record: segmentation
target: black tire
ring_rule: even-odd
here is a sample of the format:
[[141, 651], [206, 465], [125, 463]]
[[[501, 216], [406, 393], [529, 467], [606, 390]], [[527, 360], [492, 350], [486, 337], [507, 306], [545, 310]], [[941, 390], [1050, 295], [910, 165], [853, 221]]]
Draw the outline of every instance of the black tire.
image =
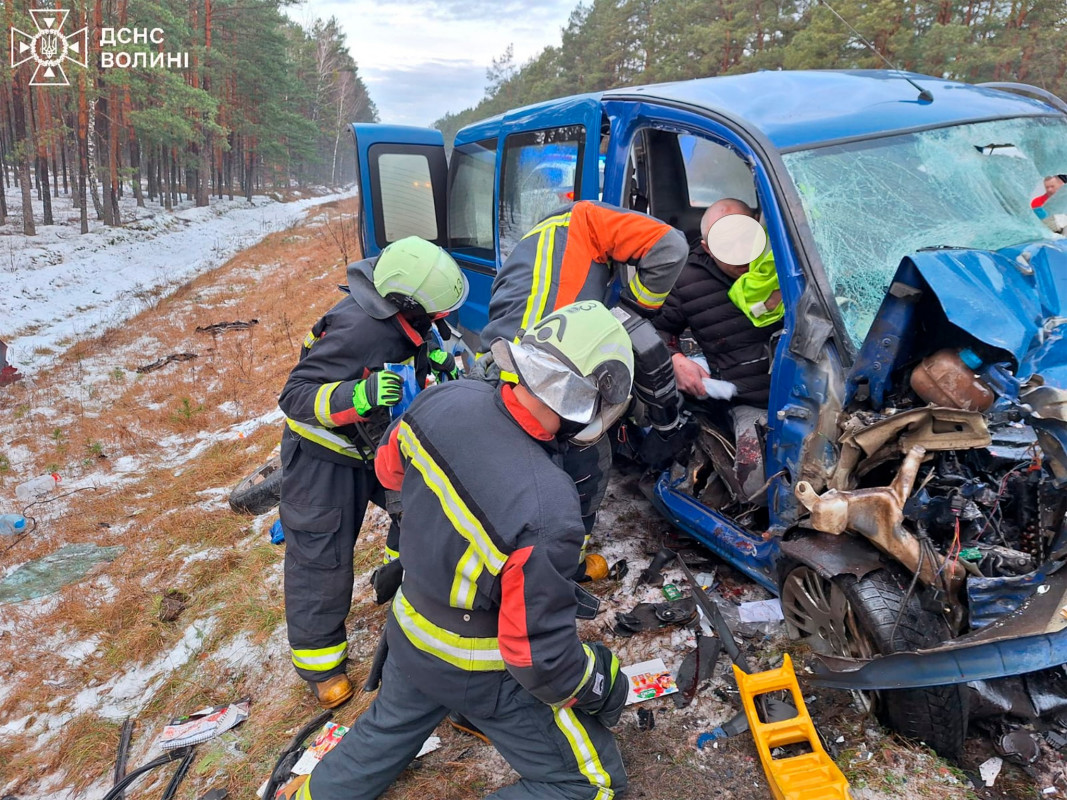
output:
[[[904, 606], [908, 585], [886, 569], [876, 570], [859, 579], [851, 575], [838, 576], [831, 582], [820, 576], [810, 567], [794, 564], [788, 567], [781, 583], [783, 612], [791, 629], [816, 651], [851, 658], [864, 658], [934, 646], [950, 638], [950, 631], [942, 618], [924, 610], [914, 594]], [[906, 738], [922, 741], [946, 758], [957, 759], [962, 752], [968, 721], [968, 694], [965, 684], [857, 693], [883, 724]], [[903, 605], [904, 610], [897, 625], [897, 617]]]
[[230, 508], [236, 513], [256, 516], [268, 512], [279, 504], [280, 498], [282, 473], [280, 456], [276, 456], [236, 485], [229, 495]]
[[[950, 638], [950, 631], [942, 618], [923, 609], [915, 596], [910, 597], [897, 625], [897, 617], [904, 602], [907, 586], [885, 570], [878, 570], [857, 580], [853, 575], [837, 578], [858, 620], [879, 653], [886, 654], [934, 646]], [[968, 694], [966, 684], [956, 684], [915, 689], [889, 690], [877, 693], [875, 711], [883, 723], [906, 738], [922, 741], [946, 758], [958, 759], [962, 752], [968, 725]]]

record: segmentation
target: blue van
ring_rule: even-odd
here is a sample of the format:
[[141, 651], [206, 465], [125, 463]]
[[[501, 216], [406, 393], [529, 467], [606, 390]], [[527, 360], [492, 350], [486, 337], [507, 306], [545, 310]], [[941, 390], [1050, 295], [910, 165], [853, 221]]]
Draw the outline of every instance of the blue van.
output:
[[[772, 389], [765, 434], [766, 497], [744, 498], [729, 490], [729, 438], [706, 421], [688, 462], [659, 477], [654, 502], [669, 521], [780, 597], [790, 631], [818, 654], [812, 684], [855, 690], [888, 725], [952, 757], [961, 751], [973, 699], [1030, 697], [997, 711], [1031, 717], [1067, 710], [1067, 492], [1067, 241], [1029, 208], [1046, 175], [1067, 172], [1067, 104], [1040, 89], [1012, 84], [973, 86], [920, 75], [886, 71], [766, 72], [613, 90], [540, 103], [470, 125], [458, 133], [450, 157], [437, 130], [354, 124], [363, 206], [363, 246], [369, 256], [400, 237], [417, 234], [447, 247], [471, 279], [470, 301], [457, 313], [462, 330], [476, 333], [485, 323], [493, 275], [524, 233], [565, 199], [596, 199], [653, 214], [696, 240], [701, 213], [716, 199], [735, 196], [759, 210], [776, 261], [785, 309], [785, 329], [773, 344]], [[1021, 692], [997, 692], [1007, 682]]]

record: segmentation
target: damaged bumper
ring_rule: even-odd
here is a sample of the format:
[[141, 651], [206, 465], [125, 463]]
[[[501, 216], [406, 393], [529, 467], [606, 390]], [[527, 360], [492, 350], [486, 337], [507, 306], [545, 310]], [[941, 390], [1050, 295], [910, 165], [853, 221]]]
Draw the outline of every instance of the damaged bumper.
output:
[[1067, 569], [1061, 569], [1047, 580], [1032, 597], [1014, 612], [978, 631], [931, 649], [893, 654], [868, 660], [850, 659], [820, 655], [815, 657], [810, 683], [816, 686], [854, 690], [902, 689], [963, 683], [1023, 674], [1067, 664]]

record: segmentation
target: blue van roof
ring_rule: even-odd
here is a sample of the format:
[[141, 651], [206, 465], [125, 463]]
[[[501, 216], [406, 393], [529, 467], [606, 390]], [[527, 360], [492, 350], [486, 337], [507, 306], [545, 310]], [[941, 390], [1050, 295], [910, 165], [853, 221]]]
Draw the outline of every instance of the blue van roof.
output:
[[[850, 71], [769, 71], [624, 88], [580, 96], [605, 100], [640, 99], [655, 100], [719, 114], [762, 133], [779, 150], [801, 148], [831, 141], [986, 119], [1060, 113], [1046, 103], [1006, 92], [917, 74], [883, 70], [858, 70]], [[456, 137], [457, 144], [498, 136], [504, 114], [465, 127]], [[933, 94], [933, 102], [920, 102], [916, 88], [907, 82], [906, 76]], [[522, 112], [551, 108], [569, 97], [529, 106]]]

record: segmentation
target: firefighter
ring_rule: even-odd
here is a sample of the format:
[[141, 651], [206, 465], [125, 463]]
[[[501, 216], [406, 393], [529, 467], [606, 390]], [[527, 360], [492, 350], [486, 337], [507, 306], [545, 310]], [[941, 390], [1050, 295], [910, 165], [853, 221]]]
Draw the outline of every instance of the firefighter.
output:
[[577, 636], [578, 588], [573, 581], [584, 536], [576, 486], [552, 458], [558, 448], [575, 439], [585, 442], [609, 428], [627, 409], [635, 361], [625, 329], [600, 302], [586, 300], [557, 310], [535, 325], [516, 344], [500, 338], [491, 349], [506, 378], [499, 384], [469, 380], [446, 384], [417, 398], [384, 438], [374, 466], [383, 486], [402, 489], [404, 512], [399, 535], [406, 569], [386, 624], [387, 649], [378, 697], [305, 782], [295, 778], [282, 792], [286, 800], [349, 800], [378, 798], [415, 756], [426, 738], [453, 708], [477, 725], [520, 776], [520, 782], [490, 795], [500, 799], [605, 800], [624, 790], [627, 777], [610, 727], [617, 723], [627, 696], [627, 681], [611, 651], [601, 643], [585, 644]]
[[[617, 290], [620, 315], [631, 338], [636, 359], [634, 394], [639, 402], [635, 421], [652, 428], [639, 454], [643, 461], [659, 466], [684, 444], [684, 419], [669, 352], [648, 319], [659, 311], [688, 257], [688, 246], [682, 233], [649, 215], [587, 200], [569, 204], [540, 222], [522, 238], [500, 269], [492, 285], [487, 324], [481, 334], [483, 352], [498, 337], [514, 340], [547, 314], [574, 301], [592, 299], [610, 305]], [[563, 456], [563, 465], [579, 487], [583, 521], [589, 535], [605, 491], [612, 457], [610, 438], [604, 436], [595, 446], [571, 447]], [[487, 377], [495, 378], [496, 370], [490, 357], [481, 358], [478, 367]]]
[[452, 258], [437, 246], [414, 236], [390, 244], [379, 256], [348, 265], [347, 295], [317, 321], [304, 341], [298, 364], [292, 370], [278, 400], [287, 420], [281, 446], [282, 476], [280, 515], [286, 538], [284, 574], [286, 619], [292, 660], [299, 676], [307, 681], [322, 707], [332, 708], [348, 700], [354, 692], [346, 674], [347, 640], [344, 622], [350, 608], [353, 585], [353, 549], [369, 501], [385, 508], [384, 493], [374, 474], [373, 460], [378, 440], [390, 421], [389, 408], [401, 400], [402, 380], [399, 374], [382, 368], [389, 363], [413, 365], [420, 387], [431, 370], [448, 369], [449, 355], [429, 349], [426, 340], [433, 322], [460, 306], [467, 294], [467, 281]]

